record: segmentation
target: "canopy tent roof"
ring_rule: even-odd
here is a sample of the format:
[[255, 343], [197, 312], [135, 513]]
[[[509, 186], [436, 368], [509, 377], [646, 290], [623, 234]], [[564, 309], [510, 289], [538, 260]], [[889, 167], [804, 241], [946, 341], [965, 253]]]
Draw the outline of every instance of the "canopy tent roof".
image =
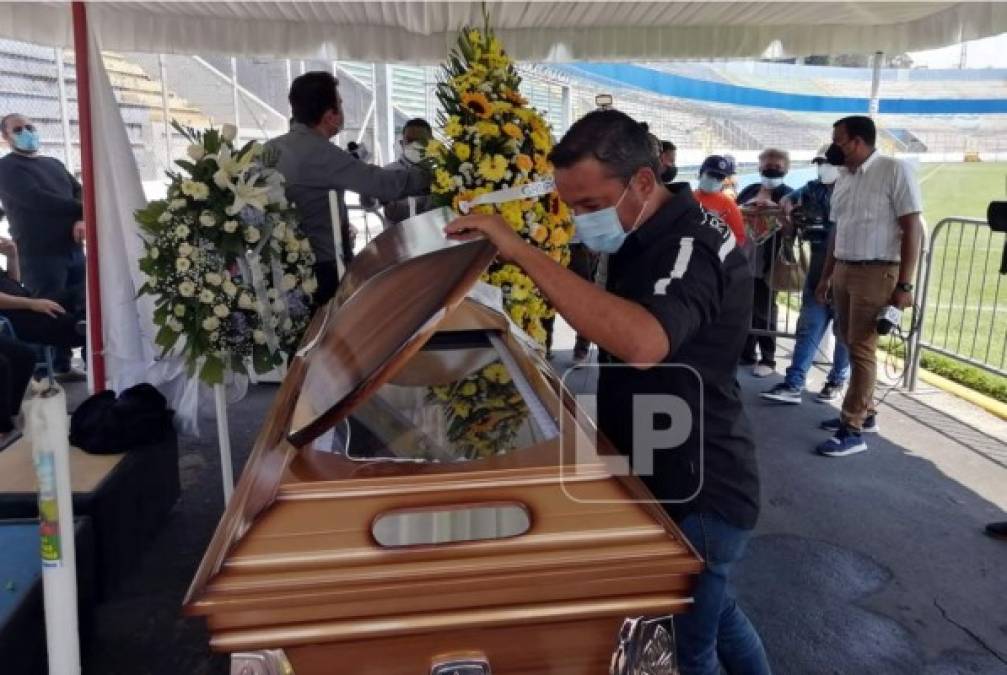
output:
[[[930, 48], [1007, 32], [1007, 3], [989, 2], [487, 2], [490, 18], [511, 55], [525, 61], [623, 60], [744, 57], [885, 51], [891, 53]], [[464, 25], [482, 25], [482, 3], [474, 2], [368, 2], [89, 2], [89, 20], [105, 49], [165, 53], [219, 53], [387, 62], [436, 63], [442, 61], [457, 29]], [[68, 2], [0, 3], [0, 36], [55, 46], [71, 44], [72, 28]]]

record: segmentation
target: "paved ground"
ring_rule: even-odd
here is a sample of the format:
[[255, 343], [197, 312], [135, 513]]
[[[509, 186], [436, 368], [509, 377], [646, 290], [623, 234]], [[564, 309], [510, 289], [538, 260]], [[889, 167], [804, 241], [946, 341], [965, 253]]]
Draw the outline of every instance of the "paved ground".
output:
[[[844, 459], [825, 459], [810, 451], [824, 436], [815, 425], [836, 411], [810, 400], [800, 407], [764, 404], [756, 394], [774, 380], [757, 380], [744, 372], [740, 378], [758, 435], [763, 489], [763, 514], [748, 556], [736, 574], [741, 601], [763, 636], [776, 673], [797, 675], [877, 673], [943, 675], [955, 673], [1007, 674], [1007, 544], [985, 537], [980, 530], [987, 521], [1007, 519], [1007, 424], [932, 389], [912, 398], [897, 392], [889, 396], [881, 414], [882, 433], [867, 453]], [[87, 673], [95, 675], [194, 675], [226, 673], [225, 660], [209, 655], [201, 622], [180, 618], [179, 603], [222, 508], [215, 443], [206, 438], [184, 443], [181, 456], [184, 494], [172, 518], [137, 571], [99, 612], [96, 640], [87, 646]], [[233, 410], [232, 429], [236, 465], [241, 465], [276, 387], [258, 386]], [[571, 335], [561, 330], [556, 346], [569, 347]], [[559, 369], [568, 364], [569, 353], [560, 351], [555, 362]], [[811, 386], [820, 385], [821, 373], [815, 373]]]

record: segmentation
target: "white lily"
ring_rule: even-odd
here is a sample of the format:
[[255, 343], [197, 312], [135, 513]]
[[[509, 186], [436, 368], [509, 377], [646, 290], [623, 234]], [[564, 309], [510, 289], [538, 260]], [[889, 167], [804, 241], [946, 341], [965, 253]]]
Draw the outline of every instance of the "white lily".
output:
[[242, 173], [250, 166], [253, 159], [252, 153], [246, 152], [244, 156], [239, 159], [228, 145], [223, 144], [215, 155], [209, 156], [216, 161], [219, 170], [225, 172], [227, 175], [236, 176]]
[[237, 178], [235, 183], [228, 186], [228, 190], [234, 194], [234, 202], [226, 208], [226, 213], [230, 216], [236, 215], [246, 206], [251, 206], [264, 212], [268, 202], [268, 187], [256, 187], [257, 173]]

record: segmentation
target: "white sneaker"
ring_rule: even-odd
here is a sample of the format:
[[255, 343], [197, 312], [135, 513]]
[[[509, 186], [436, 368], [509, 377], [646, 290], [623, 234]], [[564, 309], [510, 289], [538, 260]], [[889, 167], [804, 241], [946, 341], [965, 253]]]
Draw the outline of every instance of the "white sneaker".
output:
[[766, 364], [759, 363], [754, 367], [752, 372], [755, 377], [763, 378], [775, 373], [775, 368]]

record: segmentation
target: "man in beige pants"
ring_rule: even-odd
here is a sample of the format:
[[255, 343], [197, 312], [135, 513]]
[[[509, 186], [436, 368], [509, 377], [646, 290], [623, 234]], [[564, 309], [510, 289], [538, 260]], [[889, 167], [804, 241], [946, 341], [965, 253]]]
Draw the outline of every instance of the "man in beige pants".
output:
[[878, 430], [873, 401], [876, 376], [877, 321], [879, 313], [888, 305], [903, 309], [913, 305], [913, 280], [922, 236], [920, 191], [911, 168], [901, 160], [881, 155], [875, 148], [876, 130], [873, 120], [863, 115], [842, 118], [834, 124], [833, 142], [825, 156], [830, 163], [842, 167], [832, 196], [831, 213], [836, 225], [836, 232], [816, 294], [820, 302], [826, 302], [830, 292], [836, 313], [837, 335], [849, 348], [852, 374], [839, 418], [825, 421], [821, 427], [836, 434], [818, 446], [818, 453], [832, 457], [846, 456], [868, 450], [861, 433]]

